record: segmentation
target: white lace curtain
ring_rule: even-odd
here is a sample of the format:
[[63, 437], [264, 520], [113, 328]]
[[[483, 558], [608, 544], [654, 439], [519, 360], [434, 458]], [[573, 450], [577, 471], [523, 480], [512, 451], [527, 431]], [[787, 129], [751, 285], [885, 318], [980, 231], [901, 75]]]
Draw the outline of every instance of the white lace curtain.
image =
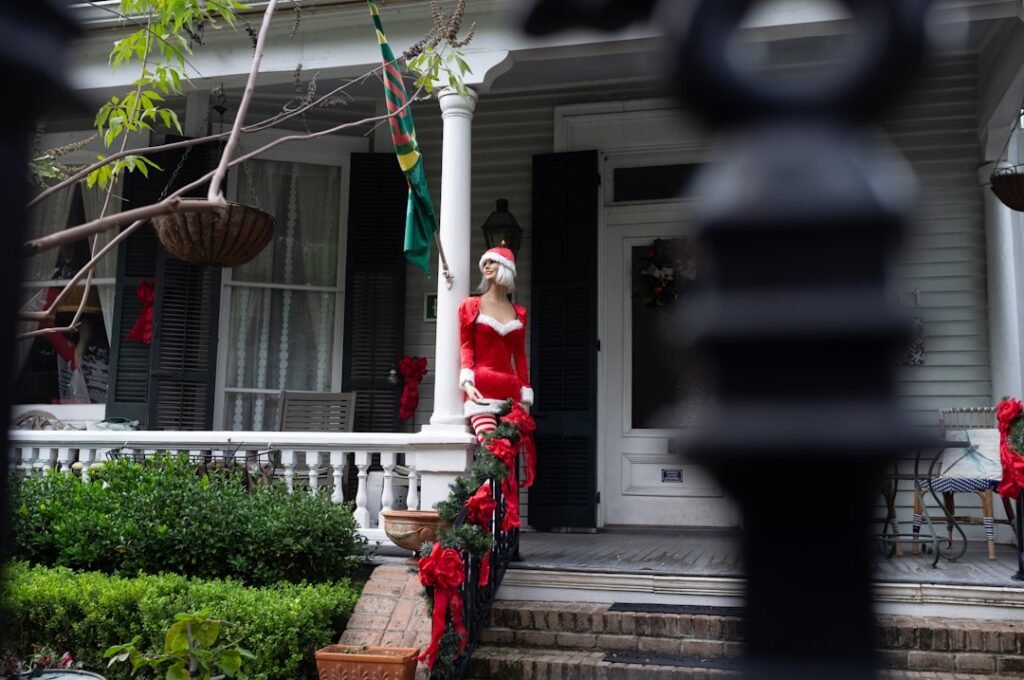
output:
[[233, 270], [226, 381], [225, 426], [234, 429], [274, 429], [277, 424], [277, 393], [282, 389], [325, 391], [330, 388], [336, 297], [339, 218], [339, 168], [270, 161], [249, 162], [240, 177], [240, 199], [276, 216], [275, 239], [255, 260]]

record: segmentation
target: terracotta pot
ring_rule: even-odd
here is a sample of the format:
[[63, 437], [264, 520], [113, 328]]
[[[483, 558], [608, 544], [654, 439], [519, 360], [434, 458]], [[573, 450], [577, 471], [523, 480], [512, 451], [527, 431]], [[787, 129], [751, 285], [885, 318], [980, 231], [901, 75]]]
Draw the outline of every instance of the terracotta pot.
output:
[[440, 529], [444, 524], [436, 511], [422, 510], [388, 510], [381, 513], [385, 533], [396, 545], [414, 552], [418, 552], [423, 543], [436, 541]]
[[322, 648], [315, 653], [319, 680], [413, 680], [416, 670], [419, 650], [414, 648], [384, 647], [367, 647], [336, 644]]
[[169, 252], [183, 261], [203, 265], [234, 267], [245, 263], [256, 257], [270, 242], [273, 236], [275, 220], [273, 216], [251, 207], [229, 202], [224, 211], [193, 211], [185, 210], [152, 218], [152, 224], [161, 242]]

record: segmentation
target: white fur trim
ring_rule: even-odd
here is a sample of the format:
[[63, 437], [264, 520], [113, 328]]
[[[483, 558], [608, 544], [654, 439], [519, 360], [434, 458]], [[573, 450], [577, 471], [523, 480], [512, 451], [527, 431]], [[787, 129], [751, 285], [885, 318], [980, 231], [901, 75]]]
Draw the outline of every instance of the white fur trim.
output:
[[492, 328], [500, 335], [505, 336], [514, 331], [523, 328], [522, 322], [517, 318], [503, 324], [492, 317], [481, 312], [477, 317], [477, 321]]
[[481, 399], [482, 404], [470, 400], [464, 401], [464, 416], [468, 418], [474, 416], [485, 414], [497, 414], [501, 412], [507, 400], [489, 399]]
[[474, 380], [475, 378], [473, 369], [467, 368], [462, 368], [460, 372], [459, 381], [459, 385], [461, 386], [467, 383], [474, 384]]
[[521, 402], [527, 406], [531, 406], [534, 402], [534, 390], [530, 387], [521, 387]]
[[479, 268], [482, 273], [485, 262], [492, 261], [499, 263], [509, 268], [513, 275], [517, 275], [515, 263], [507, 258], [496, 254], [495, 253], [485, 252], [482, 256], [479, 262]]

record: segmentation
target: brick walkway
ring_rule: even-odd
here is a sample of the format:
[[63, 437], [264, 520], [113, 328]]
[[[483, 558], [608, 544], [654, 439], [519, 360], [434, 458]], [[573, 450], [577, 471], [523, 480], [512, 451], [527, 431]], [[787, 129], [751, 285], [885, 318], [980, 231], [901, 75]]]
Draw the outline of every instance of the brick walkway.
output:
[[[415, 647], [422, 652], [430, 643], [430, 615], [418, 575], [408, 564], [386, 564], [376, 568], [364, 588], [353, 613], [339, 642], [343, 644], [378, 646]], [[417, 671], [417, 680], [428, 678], [427, 669], [421, 664]]]

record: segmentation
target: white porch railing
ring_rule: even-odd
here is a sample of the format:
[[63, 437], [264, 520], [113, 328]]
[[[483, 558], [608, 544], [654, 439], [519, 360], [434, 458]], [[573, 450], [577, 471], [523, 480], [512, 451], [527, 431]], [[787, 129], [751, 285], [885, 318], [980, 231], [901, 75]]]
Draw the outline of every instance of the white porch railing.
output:
[[[117, 456], [145, 456], [167, 451], [183, 452], [200, 461], [245, 463], [250, 466], [271, 464], [274, 475], [284, 481], [290, 491], [328, 489], [335, 504], [354, 500], [354, 515], [362, 534], [372, 541], [390, 544], [380, 521], [380, 511], [397, 508], [420, 509], [420, 476], [416, 467], [416, 455], [451, 450], [453, 443], [449, 437], [419, 433], [350, 433], [227, 431], [98, 431], [66, 430], [54, 431], [10, 430], [10, 454], [11, 467], [27, 474], [41, 474], [48, 469], [57, 469], [69, 475], [76, 464], [85, 479], [91, 467]], [[355, 498], [346, 497], [347, 482], [353, 473], [357, 478]]]

